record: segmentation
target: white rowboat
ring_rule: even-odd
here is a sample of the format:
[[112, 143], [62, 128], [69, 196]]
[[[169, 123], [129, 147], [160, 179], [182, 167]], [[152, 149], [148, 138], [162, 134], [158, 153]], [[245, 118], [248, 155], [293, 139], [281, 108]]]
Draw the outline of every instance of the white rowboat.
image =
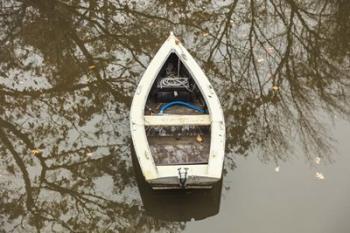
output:
[[210, 188], [222, 178], [225, 144], [225, 126], [222, 108], [215, 91], [202, 70], [178, 39], [171, 32], [169, 36], [152, 60], [142, 77], [135, 92], [130, 111], [130, 120], [131, 134], [135, 153], [145, 180], [155, 189], [198, 188]]

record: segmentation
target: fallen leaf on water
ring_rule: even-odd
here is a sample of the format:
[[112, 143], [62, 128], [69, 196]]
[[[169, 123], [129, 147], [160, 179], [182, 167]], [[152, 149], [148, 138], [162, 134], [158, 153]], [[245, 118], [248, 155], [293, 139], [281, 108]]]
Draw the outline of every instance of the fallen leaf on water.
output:
[[262, 58], [260, 58], [256, 60], [258, 61], [256, 62], [260, 63], [264, 62], [264, 59]]
[[274, 86], [271, 88], [275, 91], [279, 90], [279, 87], [278, 86]]
[[315, 161], [316, 164], [320, 164], [321, 158], [320, 157], [316, 157], [314, 161]]
[[40, 154], [42, 151], [39, 149], [32, 149], [31, 151], [34, 156]]
[[322, 173], [318, 172], [316, 172], [315, 177], [321, 180], [325, 179], [324, 175]]
[[271, 47], [269, 47], [265, 50], [270, 54], [275, 50]]

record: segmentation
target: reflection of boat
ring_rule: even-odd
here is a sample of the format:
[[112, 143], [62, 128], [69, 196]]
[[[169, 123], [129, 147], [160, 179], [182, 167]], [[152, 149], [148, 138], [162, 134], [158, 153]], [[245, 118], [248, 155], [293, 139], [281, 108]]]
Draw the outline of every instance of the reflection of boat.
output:
[[221, 179], [224, 158], [225, 136], [225, 128], [222, 108], [212, 86], [201, 69], [192, 57], [175, 36], [171, 33], [148, 66], [138, 86], [132, 102], [130, 113], [130, 124], [133, 143], [139, 164], [146, 181], [155, 189], [184, 188], [209, 188]]
[[149, 183], [146, 182], [135, 157], [134, 151], [132, 154], [135, 174], [142, 201], [147, 214], [156, 218], [169, 221], [180, 221], [184, 222], [193, 220], [200, 220], [218, 214], [220, 205], [222, 186], [222, 178], [218, 183], [214, 184], [212, 189], [202, 190], [197, 189], [187, 190], [161, 190], [163, 191], [153, 190]]

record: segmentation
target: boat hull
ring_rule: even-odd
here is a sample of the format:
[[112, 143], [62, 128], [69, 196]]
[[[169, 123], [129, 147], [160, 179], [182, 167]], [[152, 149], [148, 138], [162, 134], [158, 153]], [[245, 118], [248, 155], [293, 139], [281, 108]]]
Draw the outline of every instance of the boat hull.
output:
[[[153, 189], [210, 188], [222, 179], [225, 144], [225, 126], [223, 112], [219, 100], [206, 76], [192, 57], [172, 33], [154, 57], [142, 77], [136, 90], [130, 110], [130, 125], [133, 147], [145, 181], [151, 185]], [[183, 70], [187, 70], [187, 75], [191, 77], [192, 82], [201, 94], [201, 101], [205, 103], [204, 109], [194, 108], [203, 112], [195, 114], [188, 112], [179, 112], [168, 114], [163, 112], [174, 103], [187, 105], [193, 108], [195, 106], [179, 101], [173, 101], [160, 108], [158, 103], [152, 104], [147, 103], [150, 96], [156, 96], [153, 89], [158, 83], [157, 79], [163, 77], [159, 74], [164, 71], [165, 64], [172, 57], [179, 60], [177, 64], [182, 64]], [[154, 105], [161, 111], [157, 114], [147, 110]], [[192, 134], [187, 129], [193, 126], [199, 133]], [[172, 161], [175, 156], [186, 158], [181, 161]], [[180, 131], [172, 132], [173, 127], [183, 127]], [[183, 90], [170, 92], [176, 95], [181, 94]], [[178, 133], [186, 131], [186, 135], [178, 137]], [[187, 79], [177, 78], [179, 82]], [[163, 136], [164, 132], [172, 134]], [[178, 65], [178, 76], [181, 69]], [[192, 157], [195, 161], [189, 161]], [[153, 131], [156, 135], [149, 133]], [[188, 89], [190, 84], [186, 84]]]
[[188, 177], [186, 184], [187, 185], [183, 187], [179, 182], [178, 176], [175, 176], [171, 177], [167, 177], [150, 180], [148, 182], [151, 186], [152, 188], [156, 190], [173, 189], [210, 189], [216, 184], [220, 181], [220, 179], [195, 176], [197, 177]]

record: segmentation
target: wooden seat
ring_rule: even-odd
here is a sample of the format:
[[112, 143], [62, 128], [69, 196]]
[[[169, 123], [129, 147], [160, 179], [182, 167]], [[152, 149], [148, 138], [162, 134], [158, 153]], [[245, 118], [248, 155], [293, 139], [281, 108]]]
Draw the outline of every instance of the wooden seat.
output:
[[211, 124], [210, 117], [208, 114], [202, 115], [145, 115], [144, 118], [144, 122], [145, 126], [172, 126], [191, 125], [197, 125], [202, 126]]

